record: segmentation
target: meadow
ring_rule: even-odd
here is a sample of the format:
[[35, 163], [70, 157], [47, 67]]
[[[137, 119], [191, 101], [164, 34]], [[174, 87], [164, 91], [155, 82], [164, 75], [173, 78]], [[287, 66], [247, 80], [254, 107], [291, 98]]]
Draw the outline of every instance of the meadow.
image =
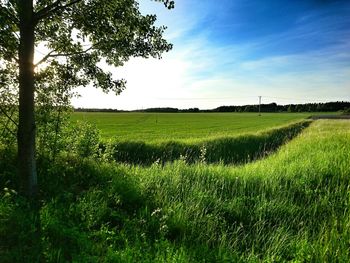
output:
[[[190, 160], [184, 156], [163, 162], [155, 161], [142, 166], [127, 157], [119, 163], [118, 154], [107, 160], [98, 155], [82, 157], [74, 153], [74, 147], [56, 157], [54, 162], [43, 155], [37, 163], [41, 188], [40, 195], [41, 205], [33, 210], [29, 203], [14, 192], [15, 152], [0, 150], [1, 191], [0, 214], [0, 257], [3, 262], [20, 262], [24, 257], [29, 262], [230, 262], [350, 262], [350, 165], [350, 120], [321, 120], [306, 122], [295, 115], [271, 129], [262, 128], [259, 132], [251, 127], [248, 134], [233, 133], [225, 137], [203, 138], [199, 141], [183, 142], [187, 146], [205, 146], [198, 159]], [[245, 155], [245, 151], [237, 153], [230, 148], [251, 148], [254, 153], [261, 154], [260, 158], [246, 159], [240, 162], [218, 158], [218, 162], [210, 162], [215, 155], [223, 156], [232, 154]], [[262, 154], [261, 149], [251, 145], [263, 145], [264, 152], [269, 142], [277, 142], [267, 154]], [[225, 141], [217, 147], [209, 146], [219, 138]], [[231, 140], [236, 141], [228, 149], [220, 150]], [[154, 142], [149, 145], [164, 146], [164, 142]]]
[[284, 125], [288, 123], [299, 121], [311, 115], [310, 113], [264, 113], [260, 116], [256, 113], [104, 113], [74, 112], [71, 117], [72, 121], [85, 121], [95, 125], [99, 129], [103, 139], [110, 139], [118, 141], [144, 141], [148, 142], [177, 140], [188, 141], [208, 139], [250, 133], [255, 133], [255, 132]]

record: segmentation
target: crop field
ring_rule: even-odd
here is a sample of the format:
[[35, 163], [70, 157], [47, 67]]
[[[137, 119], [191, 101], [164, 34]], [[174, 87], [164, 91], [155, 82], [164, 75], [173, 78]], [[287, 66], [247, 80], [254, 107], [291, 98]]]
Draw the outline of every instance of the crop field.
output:
[[253, 133], [298, 121], [310, 116], [310, 113], [264, 113], [260, 116], [256, 113], [93, 113], [75, 112], [71, 117], [73, 121], [80, 120], [86, 121], [95, 125], [101, 132], [102, 138], [107, 139], [112, 139], [120, 141], [158, 141], [181, 140], [188, 141], [230, 136], [248, 133]]

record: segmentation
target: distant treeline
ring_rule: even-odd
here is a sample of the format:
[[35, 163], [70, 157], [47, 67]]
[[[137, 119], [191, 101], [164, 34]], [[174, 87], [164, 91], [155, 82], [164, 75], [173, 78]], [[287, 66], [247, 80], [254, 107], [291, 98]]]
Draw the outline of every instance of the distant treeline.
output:
[[[338, 101], [337, 102], [317, 103], [296, 104], [280, 105], [275, 103], [263, 104], [260, 105], [260, 111], [263, 112], [330, 112], [343, 111], [350, 112], [350, 102]], [[189, 112], [259, 112], [259, 105], [247, 105], [239, 106], [233, 105], [231, 106], [221, 106], [214, 109], [206, 110], [201, 110], [198, 108], [181, 109], [169, 107], [140, 109], [142, 110], [127, 111], [114, 109], [107, 109], [85, 108], [78, 108], [74, 110], [77, 112], [153, 112], [166, 113]]]
[[122, 110], [112, 109], [108, 109], [92, 108], [74, 108], [74, 111], [77, 112], [127, 112], [129, 111]]
[[[314, 103], [299, 104], [279, 105], [275, 103], [265, 104], [261, 104], [260, 108], [261, 112], [329, 112], [344, 111], [350, 108], [350, 102], [345, 102], [341, 101], [341, 102]], [[219, 112], [259, 112], [259, 105], [244, 105], [242, 106], [220, 106], [212, 111]]]
[[196, 112], [203, 111], [198, 108], [181, 109], [168, 107], [164, 107], [160, 108], [151, 108], [136, 110], [129, 111], [113, 109], [108, 109], [88, 108], [75, 108], [74, 111], [77, 112], [162, 112], [167, 113], [186, 112]]
[[198, 112], [200, 111], [199, 108], [180, 109], [176, 108], [166, 107], [164, 108], [149, 108], [142, 110], [136, 110], [136, 112], [166, 112], [170, 113], [177, 112]]

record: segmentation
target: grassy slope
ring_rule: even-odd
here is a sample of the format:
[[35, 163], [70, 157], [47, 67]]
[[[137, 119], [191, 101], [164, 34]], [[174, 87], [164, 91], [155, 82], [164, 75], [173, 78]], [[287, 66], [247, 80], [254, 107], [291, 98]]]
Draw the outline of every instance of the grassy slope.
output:
[[181, 140], [189, 141], [206, 139], [229, 136], [246, 133], [255, 132], [297, 121], [305, 118], [311, 114], [304, 113], [294, 113], [290, 114], [286, 113], [263, 113], [261, 117], [254, 113], [81, 113], [80, 112], [72, 114], [72, 120], [85, 120], [95, 124], [101, 131], [102, 138], [112, 138], [124, 141], [138, 141]]
[[[204, 243], [211, 247], [217, 248], [218, 257], [213, 256], [215, 260], [222, 260], [226, 257], [238, 257], [244, 261], [266, 260], [271, 262], [290, 260], [318, 262], [348, 262], [350, 258], [349, 250], [350, 240], [350, 217], [349, 208], [350, 168], [348, 164], [350, 157], [350, 122], [321, 121], [316, 123], [296, 140], [282, 148], [279, 153], [259, 162], [235, 168], [219, 166], [175, 166], [170, 165], [164, 170], [139, 171], [137, 177], [143, 179], [156, 195], [156, 199], [165, 214], [171, 214], [170, 229], [181, 229], [181, 239], [196, 247]], [[146, 177], [153, 173], [153, 181]], [[225, 255], [229, 250], [231, 255]]]
[[[27, 203], [8, 190], [1, 192], [0, 219], [0, 256], [3, 262], [15, 262], [25, 255], [30, 259], [35, 259], [40, 251], [45, 260], [53, 262], [72, 261], [87, 262], [284, 262], [289, 260], [300, 262], [349, 262], [350, 228], [350, 168], [349, 163], [350, 121], [316, 121], [295, 140], [281, 148], [279, 152], [263, 160], [243, 166], [231, 166], [198, 164], [188, 165], [180, 161], [164, 167], [157, 165], [147, 168], [109, 164], [97, 164], [88, 160], [62, 158], [54, 164], [41, 161], [39, 170], [44, 190], [42, 194], [43, 203], [38, 213], [28, 208]], [[11, 173], [11, 161], [0, 162], [3, 177]], [[38, 225], [38, 217], [41, 224], [41, 233], [36, 232], [33, 226]], [[35, 241], [41, 240], [40, 248]]]
[[349, 208], [350, 168], [348, 164], [350, 153], [348, 145], [350, 141], [350, 121], [320, 121], [313, 124], [311, 128], [296, 140], [282, 148], [279, 153], [259, 162], [236, 168], [219, 166], [186, 166], [182, 164], [170, 165], [165, 169], [152, 168], [148, 170], [136, 169], [135, 173], [142, 181], [146, 191], [155, 192], [155, 201], [162, 210], [162, 215], [169, 217], [167, 226], [170, 230], [170, 236], [193, 248], [200, 255], [200, 247], [204, 244], [217, 254], [212, 256], [213, 261], [224, 261], [225, 257], [233, 258], [237, 257], [244, 261], [257, 261], [262, 259], [273, 262], [278, 261], [293, 260], [317, 262], [348, 262], [350, 258], [349, 250], [350, 238], [350, 217]]

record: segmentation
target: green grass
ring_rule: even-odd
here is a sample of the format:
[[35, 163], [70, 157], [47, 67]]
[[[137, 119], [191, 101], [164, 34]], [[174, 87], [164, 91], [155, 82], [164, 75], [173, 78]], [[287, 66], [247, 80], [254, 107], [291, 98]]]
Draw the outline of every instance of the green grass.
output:
[[251, 133], [272, 128], [301, 120], [309, 116], [311, 113], [263, 113], [261, 117], [256, 113], [91, 113], [77, 112], [72, 114], [72, 121], [83, 120], [95, 124], [97, 128], [101, 131], [102, 138], [120, 141], [143, 141], [148, 142], [157, 141], [180, 140], [188, 141], [208, 139]]
[[157, 164], [147, 167], [102, 163], [69, 155], [60, 157], [53, 163], [41, 158], [38, 164], [39, 177], [42, 190], [40, 194], [41, 204], [38, 210], [30, 208], [30, 204], [12, 192], [15, 161], [14, 154], [0, 152], [1, 193], [0, 198], [0, 257], [2, 262], [21, 262], [25, 258], [27, 262], [43, 261], [52, 262], [257, 262], [350, 262], [350, 147], [350, 121], [322, 120], [314, 122], [298, 136], [269, 157], [253, 163], [239, 166], [209, 165], [201, 161], [190, 165], [183, 161], [177, 161], [164, 166]]

